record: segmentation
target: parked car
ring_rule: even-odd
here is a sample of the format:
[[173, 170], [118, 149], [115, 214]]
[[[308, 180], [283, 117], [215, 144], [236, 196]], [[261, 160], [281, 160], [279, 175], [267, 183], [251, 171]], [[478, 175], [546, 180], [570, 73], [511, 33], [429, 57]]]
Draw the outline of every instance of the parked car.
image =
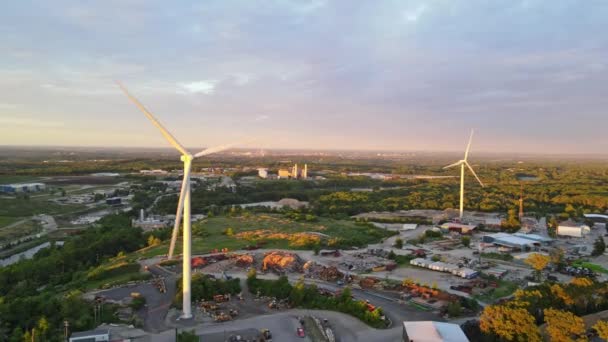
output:
[[305, 333], [303, 328], [302, 327], [298, 327], [296, 332], [299, 337], [303, 338], [305, 337]]

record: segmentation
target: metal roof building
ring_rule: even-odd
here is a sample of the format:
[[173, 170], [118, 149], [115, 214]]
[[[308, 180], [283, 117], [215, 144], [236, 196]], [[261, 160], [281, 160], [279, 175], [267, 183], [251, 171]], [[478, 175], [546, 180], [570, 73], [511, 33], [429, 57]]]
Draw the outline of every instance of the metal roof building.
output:
[[403, 322], [403, 342], [469, 342], [469, 340], [464, 333], [458, 324], [454, 324], [432, 321], [410, 321], [406, 322]]
[[533, 234], [515, 233], [514, 236], [536, 241], [542, 244], [547, 245], [551, 244], [554, 240], [551, 238], [542, 236], [537, 234]]
[[532, 248], [541, 243], [532, 239], [526, 238], [505, 233], [497, 233], [493, 234], [489, 234], [482, 237], [482, 241], [486, 243], [493, 243], [493, 244], [506, 247], [522, 249], [523, 250], [527, 248]]
[[106, 342], [110, 341], [110, 334], [109, 330], [89, 330], [91, 331], [75, 332], [70, 336], [69, 342]]
[[8, 184], [0, 185], [0, 192], [10, 193], [33, 192], [41, 191], [45, 190], [46, 186], [44, 183], [21, 183], [17, 184]]

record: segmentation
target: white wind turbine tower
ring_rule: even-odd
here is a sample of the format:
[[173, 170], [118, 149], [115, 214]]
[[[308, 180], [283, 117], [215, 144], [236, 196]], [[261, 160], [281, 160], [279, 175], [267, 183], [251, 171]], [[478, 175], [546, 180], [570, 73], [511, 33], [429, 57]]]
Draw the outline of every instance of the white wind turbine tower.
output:
[[186, 150], [161, 124], [135, 97], [133, 97], [123, 85], [117, 82], [118, 85], [125, 94], [146, 116], [161, 132], [167, 141], [182, 154], [181, 159], [184, 165], [183, 177], [174, 228], [172, 233], [172, 237], [169, 254], [169, 258], [172, 258], [179, 229], [182, 213], [184, 218], [183, 227], [183, 281], [182, 285], [183, 293], [183, 313], [182, 318], [187, 319], [192, 317], [191, 304], [191, 221], [191, 199], [190, 178], [191, 164], [193, 159], [228, 149], [238, 144], [223, 145], [209, 148], [193, 155]]
[[467, 147], [466, 148], [464, 156], [464, 159], [457, 162], [444, 167], [444, 169], [450, 168], [456, 166], [461, 166], [460, 193], [460, 199], [459, 216], [462, 221], [463, 215], [464, 189], [465, 164], [474, 176], [482, 187], [484, 187], [484, 185], [475, 172], [467, 160], [473, 136], [474, 131], [472, 129], [471, 132]]

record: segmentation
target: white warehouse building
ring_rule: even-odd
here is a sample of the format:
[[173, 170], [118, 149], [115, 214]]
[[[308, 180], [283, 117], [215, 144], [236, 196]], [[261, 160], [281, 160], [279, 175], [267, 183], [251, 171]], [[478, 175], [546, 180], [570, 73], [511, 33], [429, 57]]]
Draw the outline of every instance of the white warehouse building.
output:
[[586, 225], [582, 224], [577, 224], [570, 221], [566, 221], [559, 224], [555, 233], [559, 236], [564, 236], [575, 237], [580, 238], [590, 233], [590, 227]]

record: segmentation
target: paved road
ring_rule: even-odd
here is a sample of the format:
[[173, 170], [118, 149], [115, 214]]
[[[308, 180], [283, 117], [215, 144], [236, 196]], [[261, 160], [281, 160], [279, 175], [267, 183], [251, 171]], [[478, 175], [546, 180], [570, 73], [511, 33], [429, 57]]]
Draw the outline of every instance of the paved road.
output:
[[165, 317], [172, 303], [176, 290], [176, 278], [172, 273], [168, 272], [162, 268], [155, 265], [151, 265], [148, 270], [154, 275], [166, 278], [165, 279], [166, 293], [158, 295], [157, 291], [154, 295], [147, 299], [147, 310], [144, 314], [144, 329], [148, 331], [160, 332], [168, 328], [164, 325]]
[[146, 306], [137, 313], [144, 322], [144, 330], [156, 333], [170, 329], [165, 324], [165, 317], [170, 307], [176, 291], [176, 280], [175, 276], [157, 266], [151, 265], [148, 270], [154, 275], [164, 277], [167, 291], [163, 294], [159, 292], [157, 288], [148, 283], [144, 283], [132, 286], [125, 286], [107, 290], [91, 292], [89, 296], [99, 295], [109, 299], [118, 301], [131, 296], [131, 293], [137, 292], [146, 298]]
[[[296, 317], [310, 315], [328, 320], [337, 337], [337, 342], [380, 341], [401, 341], [402, 328], [399, 324], [390, 329], [373, 329], [354, 317], [338, 312], [319, 310], [313, 310], [291, 309], [283, 312], [258, 316], [246, 319], [235, 320], [222, 323], [214, 323], [181, 328], [180, 330], [195, 330], [197, 335], [210, 336], [215, 336], [219, 333], [222, 337], [225, 331], [227, 335], [234, 331], [248, 329], [268, 329], [272, 332], [274, 341], [307, 341], [296, 336], [296, 329], [299, 325]], [[174, 331], [168, 331], [150, 337], [152, 342], [169, 342], [174, 340]]]
[[[360, 289], [351, 289], [352, 295], [357, 299], [368, 301], [375, 306], [381, 307], [386, 315], [393, 323], [396, 327], [400, 326], [400, 322], [405, 321], [429, 320], [440, 321], [445, 321], [441, 317], [431, 312], [421, 311], [406, 304], [400, 304], [397, 299], [376, 291], [371, 291]], [[308, 284], [315, 284], [317, 287], [326, 289], [334, 292], [343, 288], [333, 283], [331, 283], [316, 279], [304, 278], [304, 282]], [[287, 277], [291, 283], [295, 283], [300, 280], [300, 275], [291, 275]], [[270, 274], [262, 275], [258, 274], [258, 278], [273, 279], [277, 279], [276, 275]], [[245, 278], [247, 274], [241, 273], [230, 273], [231, 276]], [[348, 330], [344, 330], [344, 333], [348, 334]]]

